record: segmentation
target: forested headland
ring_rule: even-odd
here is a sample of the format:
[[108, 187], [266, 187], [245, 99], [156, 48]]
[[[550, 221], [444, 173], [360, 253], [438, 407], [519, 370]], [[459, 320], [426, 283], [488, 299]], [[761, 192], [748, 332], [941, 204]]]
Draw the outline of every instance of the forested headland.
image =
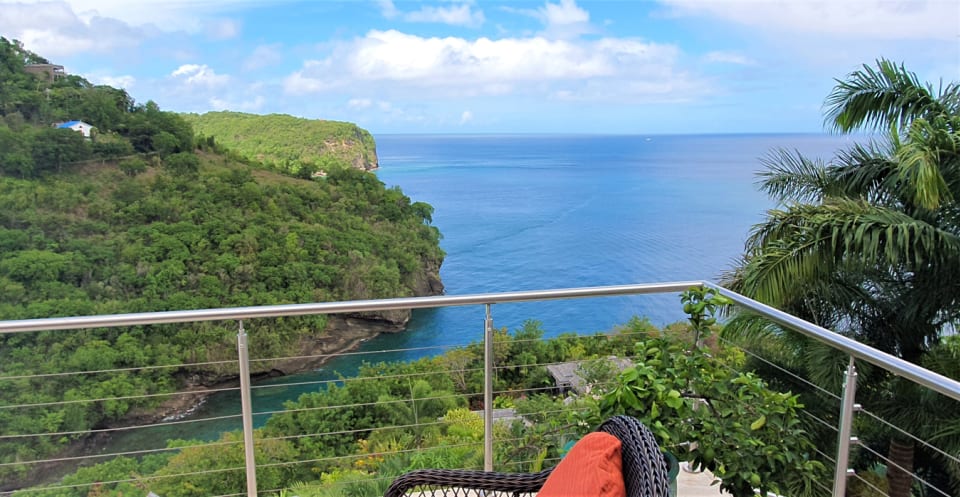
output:
[[[428, 204], [412, 201], [397, 188], [388, 188], [371, 173], [342, 164], [331, 164], [324, 178], [306, 179], [274, 171], [272, 167], [224, 147], [214, 134], [197, 139], [190, 123], [179, 114], [163, 111], [155, 102], [138, 103], [122, 89], [93, 84], [76, 74], [47, 79], [25, 72], [25, 65], [49, 63], [17, 42], [0, 38], [0, 320], [427, 295], [443, 291], [437, 275], [443, 256]], [[235, 358], [235, 324], [203, 324], [0, 335], [0, 405], [38, 405], [27, 409], [0, 409], [0, 430], [4, 434], [71, 433], [57, 437], [0, 440], [0, 464], [47, 457], [84, 438], [87, 430], [123, 423], [133, 410], [148, 411], [156, 407], [164, 397], [140, 397], [223, 380], [234, 373], [217, 365], [179, 366]], [[268, 332], [252, 333], [250, 351], [257, 358], [293, 356], [323, 339], [329, 324], [324, 316], [270, 320]], [[64, 121], [82, 121], [96, 128], [91, 136], [53, 126]], [[172, 365], [112, 375], [56, 373]], [[2, 466], [0, 479], [7, 487], [25, 473], [23, 468]], [[402, 329], [407, 314], [366, 316]], [[79, 402], [50, 405], [64, 399], [122, 398], [100, 403]], [[361, 130], [365, 146], [374, 147], [369, 134]], [[261, 361], [255, 368], [268, 369], [275, 366]]]
[[203, 140], [211, 136], [219, 143], [248, 159], [255, 160], [285, 172], [304, 177], [342, 167], [353, 167], [369, 171], [378, 167], [375, 143], [372, 134], [352, 123], [323, 120], [309, 120], [281, 114], [259, 115], [225, 111], [201, 114], [182, 114], [183, 118], [192, 125]]

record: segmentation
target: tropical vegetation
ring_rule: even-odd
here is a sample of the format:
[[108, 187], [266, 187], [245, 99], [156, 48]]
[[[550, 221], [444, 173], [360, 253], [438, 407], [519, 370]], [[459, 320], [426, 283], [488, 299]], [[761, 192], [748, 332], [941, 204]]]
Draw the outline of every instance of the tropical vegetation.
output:
[[[713, 471], [736, 496], [754, 496], [753, 489], [798, 490], [790, 495], [799, 495], [824, 472], [821, 464], [810, 457], [813, 447], [796, 420], [802, 407], [794, 394], [772, 391], [755, 374], [735, 372], [745, 364], [742, 352], [718, 344], [708, 324], [695, 328], [678, 323], [660, 330], [644, 320], [634, 319], [614, 332], [580, 336], [567, 333], [547, 340], [538, 322], [528, 322], [512, 333], [502, 328], [494, 331], [496, 407], [514, 409], [515, 418], [495, 424], [494, 466], [501, 471], [537, 471], [554, 464], [571, 444], [614, 412], [638, 415], [655, 431], [662, 445], [682, 459]], [[475, 343], [437, 355], [407, 362], [365, 364], [356, 375], [320, 385], [317, 390], [289, 403], [256, 431], [259, 487], [281, 495], [315, 496], [380, 496], [395, 476], [414, 468], [482, 468], [483, 420], [474, 410], [482, 408], [483, 344]], [[244, 492], [243, 449], [239, 433], [226, 433], [214, 444], [182, 440], [169, 441], [170, 451], [137, 459], [121, 457], [78, 471], [51, 488], [22, 490], [15, 496], [84, 497], [94, 489], [99, 496], [151, 491], [163, 496], [204, 496]], [[585, 388], [571, 392], [556, 390], [546, 365], [577, 360]], [[609, 357], [633, 358], [634, 363], [624, 369]], [[696, 346], [696, 336], [704, 337], [704, 347]], [[705, 311], [696, 317], [711, 319]]]
[[[48, 61], [0, 37], [0, 318], [7, 319], [404, 296], [429, 292], [428, 276], [443, 260], [429, 205], [413, 201], [362, 170], [376, 164], [372, 136], [352, 125], [230, 113], [184, 116], [162, 111], [156, 103], [137, 104], [126, 92], [70, 76], [47, 82], [23, 72], [24, 64]], [[960, 207], [960, 87], [955, 83], [935, 88], [885, 59], [840, 80], [828, 100], [828, 121], [838, 132], [878, 131], [882, 138], [841, 152], [826, 164], [784, 150], [770, 156], [760, 186], [782, 203], [751, 234], [743, 260], [727, 277], [729, 287], [917, 364], [960, 378], [960, 340], [953, 335], [960, 320]], [[777, 360], [773, 369], [716, 340], [716, 315], [726, 302], [712, 291], [693, 291], [682, 296], [691, 323], [659, 329], [636, 319], [616, 333], [546, 339], [533, 322], [514, 333], [496, 330], [497, 405], [515, 408], [518, 419], [498, 425], [497, 468], [529, 472], [561, 457], [565, 446], [608, 415], [625, 412], [641, 418], [676, 457], [714, 472], [734, 496], [753, 495], [756, 490], [793, 495], [816, 494], [825, 471], [816, 447], [833, 445], [835, 435], [804, 418], [835, 421], [825, 395], [783, 373], [796, 372], [836, 391], [846, 358], [747, 313], [734, 316], [722, 333]], [[263, 487], [299, 495], [380, 495], [390, 477], [412, 468], [479, 467], [482, 423], [469, 409], [480, 407], [481, 347], [477, 344], [407, 363], [367, 364], [358, 374], [298, 398], [256, 432], [258, 473]], [[232, 326], [201, 324], [0, 336], [0, 427], [0, 478], [7, 482], [30, 471], [22, 462], [46, 457], [87, 436], [91, 429], [120, 425], [132, 411], [155, 408], [161, 397], [188, 383], [206, 383], [232, 376]], [[21, 495], [71, 496], [128, 494], [152, 490], [164, 496], [229, 494], [243, 491], [240, 435], [228, 432], [213, 444], [173, 439], [167, 452], [136, 458], [120, 457], [77, 471], [52, 488], [24, 490]], [[866, 447], [853, 464], [869, 474], [888, 453], [882, 479], [892, 497], [926, 492], [908, 473], [960, 495], [960, 464], [862, 416], [856, 427]], [[949, 402], [878, 369], [861, 366], [858, 400], [871, 410], [960, 453], [960, 420]], [[287, 356], [323, 333], [324, 316], [257, 322], [271, 332], [253, 334], [251, 350], [260, 358]], [[579, 361], [590, 391], [576, 395], [552, 391], [545, 363]], [[50, 125], [70, 118], [92, 123], [98, 131], [91, 139]], [[630, 356], [633, 364], [621, 372], [604, 357]]]
[[[871, 142], [840, 151], [828, 164], [782, 150], [769, 156], [759, 186], [781, 203], [751, 233], [743, 259], [726, 280], [732, 289], [911, 362], [960, 379], [955, 331], [960, 320], [960, 115], [960, 84], [924, 84], [903, 66], [882, 59], [873, 66], [865, 65], [838, 82], [826, 101], [827, 124], [841, 134], [861, 131], [877, 133]], [[907, 497], [916, 485], [911, 471], [930, 484], [960, 494], [960, 466], [947, 453], [960, 453], [960, 421], [954, 403], [880, 369], [859, 363], [858, 403], [925, 440], [937, 440], [947, 451], [937, 452], [896, 430], [858, 418], [857, 432], [869, 450], [861, 451], [854, 465], [864, 473], [879, 463], [886, 465], [885, 482], [891, 497]], [[780, 360], [782, 366], [812, 378], [817, 384], [838, 386], [848, 359], [750, 315], [739, 315], [724, 329], [727, 336], [745, 338]], [[827, 404], [820, 393], [808, 392], [805, 404]], [[823, 434], [824, 443], [836, 435]], [[872, 454], [886, 454], [885, 462]]]
[[183, 118], [193, 126], [202, 141], [214, 136], [216, 141], [242, 157], [260, 162], [283, 172], [308, 177], [338, 168], [351, 167], [367, 170], [375, 169], [378, 165], [375, 143], [370, 133], [352, 123], [323, 120], [313, 120], [278, 114], [258, 115], [226, 111], [199, 114], [181, 114]]
[[[443, 258], [437, 229], [430, 225], [431, 206], [410, 200], [399, 188], [388, 188], [372, 174], [350, 167], [332, 168], [323, 180], [306, 180], [278, 174], [256, 161], [235, 159], [210, 137], [195, 142], [192, 126], [177, 114], [160, 110], [156, 103], [137, 104], [123, 90], [93, 85], [77, 75], [48, 82], [23, 71], [26, 62], [47, 62], [15, 42], [0, 38], [0, 320], [411, 296], [437, 293], [437, 273]], [[6, 485], [29, 470], [15, 463], [43, 458], [86, 438], [91, 428], [121, 425], [132, 411], [156, 407], [166, 393], [231, 378], [236, 372], [218, 361], [235, 356], [234, 325], [221, 323], [2, 335], [0, 343], [0, 480]], [[256, 358], [292, 356], [324, 335], [327, 319], [318, 315], [270, 322], [269, 332], [251, 333], [251, 351]], [[50, 126], [68, 118], [92, 123], [98, 132], [89, 139], [74, 131]], [[405, 316], [376, 316], [402, 325]], [[260, 362], [256, 370], [270, 370], [272, 362]], [[98, 373], [112, 368], [125, 370], [118, 374]], [[100, 403], [80, 399], [114, 399]]]

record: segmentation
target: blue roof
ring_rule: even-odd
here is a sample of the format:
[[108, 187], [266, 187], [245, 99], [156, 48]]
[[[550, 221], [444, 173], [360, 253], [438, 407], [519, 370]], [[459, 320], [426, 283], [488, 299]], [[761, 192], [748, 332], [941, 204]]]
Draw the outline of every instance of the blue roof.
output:
[[71, 121], [65, 122], [57, 126], [57, 128], [69, 128], [75, 125], [81, 124], [82, 122], [83, 121], [73, 120], [75, 121]]

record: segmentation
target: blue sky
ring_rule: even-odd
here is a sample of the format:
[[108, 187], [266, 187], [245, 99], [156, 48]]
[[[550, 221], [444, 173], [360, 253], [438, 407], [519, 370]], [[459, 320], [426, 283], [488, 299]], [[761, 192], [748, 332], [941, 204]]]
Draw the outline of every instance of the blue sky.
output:
[[834, 80], [881, 56], [903, 63], [926, 81], [960, 81], [960, 0], [797, 0], [521, 1], [441, 0], [417, 2], [390, 1], [114, 0], [0, 1], [0, 35], [21, 40], [29, 48], [94, 82], [124, 87], [140, 102], [152, 99], [168, 110], [198, 112], [223, 109], [353, 121], [375, 133], [632, 133], [822, 132], [822, 103]]

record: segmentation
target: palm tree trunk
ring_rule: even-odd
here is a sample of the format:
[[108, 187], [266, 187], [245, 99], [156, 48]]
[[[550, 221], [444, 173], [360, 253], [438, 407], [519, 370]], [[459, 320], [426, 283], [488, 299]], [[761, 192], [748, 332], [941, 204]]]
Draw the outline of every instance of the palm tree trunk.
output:
[[914, 455], [914, 444], [912, 440], [906, 440], [895, 437], [891, 439], [888, 456], [891, 463], [887, 469], [887, 477], [889, 488], [889, 497], [910, 497], [913, 480], [912, 476]]

